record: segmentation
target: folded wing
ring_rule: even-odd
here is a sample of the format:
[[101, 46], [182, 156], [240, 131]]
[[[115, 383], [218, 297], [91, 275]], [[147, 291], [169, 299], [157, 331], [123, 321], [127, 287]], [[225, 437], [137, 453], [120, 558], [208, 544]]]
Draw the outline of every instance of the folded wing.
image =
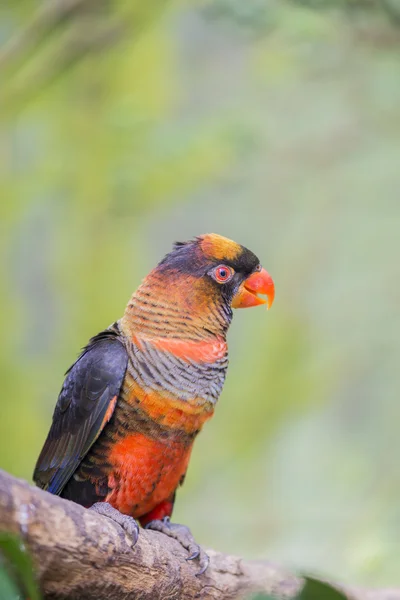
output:
[[55, 408], [51, 428], [36, 465], [33, 477], [38, 486], [54, 494], [60, 494], [86, 454], [112, 416], [126, 371], [128, 358], [126, 350], [114, 329], [110, 328], [91, 339], [77, 360], [68, 371]]

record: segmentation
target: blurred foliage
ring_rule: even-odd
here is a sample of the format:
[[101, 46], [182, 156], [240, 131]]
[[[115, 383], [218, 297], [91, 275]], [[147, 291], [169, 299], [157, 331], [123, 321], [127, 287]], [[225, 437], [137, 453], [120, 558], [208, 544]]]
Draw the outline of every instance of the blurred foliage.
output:
[[305, 584], [295, 600], [346, 600], [346, 597], [338, 590], [326, 583], [310, 577], [305, 577]]
[[33, 600], [40, 600], [40, 595], [33, 573], [33, 568], [31, 560], [21, 541], [15, 536], [11, 534], [0, 533], [0, 598], [3, 600], [22, 600], [26, 599]]
[[338, 579], [377, 585], [398, 584], [399, 471], [397, 466], [399, 406], [400, 323], [398, 319], [400, 231], [400, 31], [385, 2], [353, 2], [322, 3], [209, 0], [196, 2], [76, 0], [6, 2], [0, 5], [0, 242], [2, 294], [0, 299], [2, 410], [0, 425], [0, 466], [28, 480], [46, 434], [64, 372], [88, 338], [120, 316], [133, 289], [175, 241], [211, 230], [233, 238], [253, 249], [276, 280], [277, 296], [272, 312], [238, 311], [230, 333], [230, 373], [215, 415], [198, 439], [185, 485], [179, 493], [174, 518], [189, 524], [201, 543], [249, 556], [262, 556]]
[[378, 19], [382, 19], [396, 28], [400, 25], [400, 0], [288, 0], [284, 3], [280, 0], [247, 0], [243, 2], [239, 0], [204, 0], [203, 14], [213, 20], [218, 20], [233, 23], [241, 30], [251, 35], [263, 35], [268, 32], [285, 25], [286, 12], [292, 12], [296, 6], [300, 9], [298, 14], [304, 13], [305, 9], [310, 9], [329, 12], [333, 16], [339, 16], [345, 20], [349, 20], [353, 26], [357, 26], [367, 18], [372, 17], [372, 28], [376, 30]]
[[[305, 577], [305, 583], [302, 589], [293, 600], [346, 600], [346, 597], [338, 590], [326, 583], [310, 577]], [[277, 595], [272, 596], [260, 593], [250, 599], [253, 600], [279, 600]]]

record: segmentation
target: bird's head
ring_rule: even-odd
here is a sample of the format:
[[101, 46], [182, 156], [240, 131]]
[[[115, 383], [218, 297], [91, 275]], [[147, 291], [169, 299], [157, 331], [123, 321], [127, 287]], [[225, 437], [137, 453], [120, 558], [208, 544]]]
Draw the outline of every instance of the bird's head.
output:
[[[189, 241], [175, 243], [174, 247], [145, 279], [134, 295], [129, 306], [138, 316], [141, 309], [144, 319], [143, 326], [149, 330], [150, 324], [145, 320], [150, 317], [150, 306], [154, 311], [154, 319], [162, 323], [162, 315], [169, 315], [170, 321], [176, 313], [176, 321], [186, 320], [188, 329], [197, 322], [203, 329], [212, 333], [225, 333], [231, 320], [233, 308], [245, 308], [265, 304], [270, 308], [274, 299], [274, 284], [272, 278], [263, 267], [255, 254], [243, 246], [231, 240], [216, 234], [204, 234]], [[165, 323], [165, 333], [169, 333], [169, 324]]]
[[[258, 258], [253, 252], [231, 240], [216, 234], [206, 234], [187, 242], [176, 242], [172, 251], [158, 265], [157, 270], [169, 276], [173, 279], [177, 276], [190, 282], [194, 289], [204, 292], [204, 300], [216, 301], [220, 299], [225, 303], [233, 308], [245, 308], [262, 304], [266, 304], [269, 309], [274, 301], [274, 283], [267, 271], [262, 267]], [[259, 296], [266, 295], [267, 300]]]

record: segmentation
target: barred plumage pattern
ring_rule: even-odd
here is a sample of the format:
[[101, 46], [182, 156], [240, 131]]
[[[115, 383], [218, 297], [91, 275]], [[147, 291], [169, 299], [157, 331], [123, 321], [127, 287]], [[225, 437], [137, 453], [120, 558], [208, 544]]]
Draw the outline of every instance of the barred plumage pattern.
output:
[[[105, 501], [121, 512], [138, 518], [142, 524], [171, 515], [176, 491], [184, 479], [195, 437], [213, 413], [224, 384], [228, 363], [226, 334], [232, 319], [232, 306], [241, 307], [258, 305], [256, 290], [270, 290], [273, 299], [273, 285], [266, 271], [263, 280], [258, 258], [252, 252], [230, 240], [214, 234], [206, 234], [184, 244], [178, 244], [145, 279], [131, 298], [121, 319], [90, 340], [80, 356], [68, 372], [56, 406], [53, 422], [35, 471], [35, 480], [41, 487], [87, 506], [99, 501]], [[232, 274], [228, 282], [217, 278], [220, 267]], [[250, 277], [261, 277], [260, 281], [253, 281], [254, 293], [243, 287]]]

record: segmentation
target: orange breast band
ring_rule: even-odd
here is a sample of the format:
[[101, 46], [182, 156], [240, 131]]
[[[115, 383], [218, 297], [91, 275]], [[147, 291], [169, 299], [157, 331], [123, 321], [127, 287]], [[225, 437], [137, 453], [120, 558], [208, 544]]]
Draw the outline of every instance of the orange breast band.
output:
[[108, 459], [112, 467], [112, 473], [109, 477], [108, 483], [110, 491], [105, 500], [123, 513], [131, 515], [136, 518], [142, 516], [152, 510], [163, 501], [169, 499], [178, 486], [186, 471], [192, 447], [186, 447], [180, 443], [165, 443], [149, 438], [142, 434], [136, 433], [127, 436], [116, 443], [112, 449]]
[[220, 359], [224, 358], [227, 353], [227, 346], [226, 341], [220, 338], [211, 341], [207, 340], [203, 340], [199, 341], [170, 338], [156, 338], [141, 336], [134, 336], [134, 342], [141, 348], [140, 340], [143, 340], [160, 350], [169, 352], [178, 358], [187, 361], [192, 361], [208, 363], [213, 363]]
[[144, 390], [132, 379], [129, 382], [129, 397], [125, 399], [132, 405], [140, 403], [140, 408], [145, 411], [150, 418], [154, 421], [172, 429], [190, 434], [200, 430], [203, 425], [213, 414], [214, 408], [212, 402], [205, 402], [204, 399], [193, 399], [189, 401], [180, 400], [170, 395], [166, 392], [162, 393], [153, 390], [148, 392]]

